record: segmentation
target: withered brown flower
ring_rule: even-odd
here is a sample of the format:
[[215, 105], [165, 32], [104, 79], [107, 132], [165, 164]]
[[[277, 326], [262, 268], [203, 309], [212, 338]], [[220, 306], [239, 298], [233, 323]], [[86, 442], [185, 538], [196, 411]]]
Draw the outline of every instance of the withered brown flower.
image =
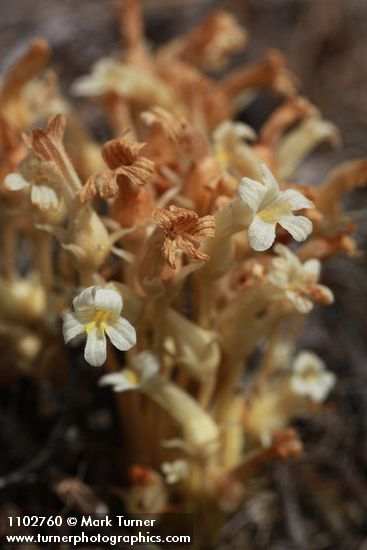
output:
[[86, 202], [94, 197], [98, 191], [101, 196], [106, 199], [118, 196], [118, 186], [122, 183], [128, 181], [133, 185], [140, 186], [145, 185], [154, 172], [154, 163], [150, 160], [140, 155], [140, 150], [144, 147], [145, 143], [133, 142], [123, 137], [111, 140], [105, 143], [102, 149], [102, 156], [108, 167], [108, 169], [103, 170], [92, 175], [87, 181], [84, 187], [78, 194], [78, 198], [82, 203]]
[[238, 23], [232, 14], [224, 10], [217, 10], [204, 20], [187, 34], [172, 41], [162, 48], [159, 54], [165, 58], [178, 58], [186, 62], [191, 63], [207, 70], [220, 70], [226, 66], [231, 55], [244, 47], [247, 41], [247, 33]]
[[31, 137], [23, 135], [26, 144], [41, 161], [50, 161], [55, 160], [55, 156], [57, 157], [56, 149], [62, 142], [65, 132], [66, 120], [64, 116], [59, 114], [49, 118], [47, 125], [47, 131], [42, 128], [37, 128], [32, 131]]
[[182, 139], [182, 135], [187, 126], [187, 121], [183, 118], [176, 118], [166, 110], [158, 106], [155, 106], [148, 110], [141, 113], [140, 118], [149, 126], [161, 129], [166, 136], [174, 143], [178, 143]]
[[207, 260], [210, 258], [204, 253], [199, 251], [203, 237], [213, 237], [215, 233], [215, 226], [214, 217], [210, 215], [199, 218], [198, 214], [192, 210], [181, 208], [171, 205], [168, 210], [156, 208], [153, 213], [153, 218], [159, 228], [163, 230], [165, 234], [165, 238], [162, 249], [163, 255], [172, 268], [176, 269], [175, 256], [177, 251], [182, 249], [189, 257], [200, 260]]
[[268, 51], [264, 60], [245, 67], [234, 70], [221, 81], [221, 89], [226, 95], [234, 101], [238, 95], [251, 88], [258, 88], [269, 87], [279, 94], [286, 97], [293, 97], [297, 94], [298, 81], [294, 74], [289, 71], [286, 67], [283, 55], [277, 50], [272, 49]]
[[24, 141], [27, 146], [44, 167], [46, 166], [53, 171], [55, 178], [55, 184], [58, 188], [57, 192], [61, 193], [69, 204], [73, 203], [75, 198], [75, 193], [80, 189], [81, 184], [77, 174], [65, 150], [63, 143], [63, 139], [65, 131], [66, 120], [64, 115], [58, 114], [48, 118], [47, 129], [39, 128], [34, 129], [30, 136], [23, 134]]

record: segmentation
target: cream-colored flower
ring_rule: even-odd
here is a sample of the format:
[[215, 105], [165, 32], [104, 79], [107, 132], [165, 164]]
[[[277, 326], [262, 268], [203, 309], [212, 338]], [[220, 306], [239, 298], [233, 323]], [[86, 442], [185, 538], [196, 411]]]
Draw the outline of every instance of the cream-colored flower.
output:
[[132, 368], [126, 368], [118, 372], [106, 374], [100, 378], [99, 385], [104, 386], [111, 385], [114, 392], [119, 392], [137, 389], [141, 388], [144, 383], [156, 375], [159, 370], [159, 364], [157, 358], [152, 354], [150, 352], [144, 351], [135, 356], [132, 361]]
[[117, 349], [125, 351], [136, 345], [136, 333], [134, 327], [125, 319], [121, 315], [123, 304], [120, 294], [114, 290], [92, 286], [82, 291], [73, 301], [74, 312], [63, 316], [63, 333], [66, 344], [80, 334], [87, 333], [87, 340], [84, 355], [87, 362], [93, 366], [101, 366], [106, 360], [106, 334]]
[[154, 75], [148, 72], [131, 65], [122, 63], [116, 59], [110, 58], [103, 58], [94, 64], [90, 75], [83, 76], [79, 78], [73, 83], [72, 92], [78, 96], [102, 96], [110, 92], [114, 92], [122, 96], [142, 103], [146, 105], [156, 104], [164, 107], [173, 105], [173, 99], [170, 91], [165, 83]]
[[246, 146], [243, 140], [252, 141], [256, 138], [256, 134], [252, 128], [246, 124], [242, 123], [236, 123], [226, 120], [217, 127], [213, 133], [213, 141], [214, 151], [217, 158], [222, 166], [226, 167], [231, 164], [231, 159], [234, 157], [243, 155], [243, 151]]
[[335, 374], [327, 370], [324, 362], [314, 353], [306, 351], [301, 351], [296, 357], [293, 364], [293, 371], [290, 382], [293, 392], [299, 395], [310, 397], [314, 402], [321, 402], [325, 400], [336, 383], [336, 378]]
[[52, 171], [51, 163], [42, 163], [34, 157], [28, 157], [19, 165], [19, 172], [9, 173], [4, 180], [4, 186], [11, 191], [18, 191], [26, 189], [30, 190], [30, 200], [36, 207], [43, 211], [50, 209], [56, 210], [60, 203], [57, 193], [49, 184], [51, 177], [55, 182], [55, 175]]
[[213, 149], [216, 157], [221, 167], [227, 170], [236, 177], [240, 177], [246, 173], [250, 178], [257, 179], [261, 177], [261, 161], [250, 143], [256, 139], [256, 134], [250, 126], [242, 123], [235, 123], [226, 119], [215, 130], [212, 136], [213, 140]]
[[250, 243], [251, 247], [257, 251], [264, 251], [271, 247], [275, 239], [275, 235], [276, 225], [278, 224], [291, 234], [294, 239], [298, 241], [304, 241], [312, 231], [312, 224], [310, 220], [303, 216], [297, 216], [293, 215], [293, 211], [313, 207], [313, 203], [296, 190], [288, 189], [284, 191], [280, 191], [278, 184], [273, 175], [266, 165], [262, 164], [263, 183], [251, 179], [246, 177], [240, 181], [238, 192], [241, 200], [249, 206], [253, 213], [253, 218], [248, 230]]
[[82, 96], [98, 96], [112, 91], [125, 95], [129, 92], [131, 85], [131, 80], [127, 79], [123, 64], [116, 59], [110, 58], [102, 58], [93, 65], [91, 74], [80, 77], [73, 83], [72, 90], [75, 95]]
[[244, 123], [239, 122], [235, 123], [229, 120], [225, 120], [214, 130], [213, 135], [213, 139], [215, 143], [234, 144], [240, 142], [243, 140], [254, 141], [256, 138], [256, 134], [254, 130], [248, 125]]
[[162, 463], [161, 468], [166, 480], [167, 484], [174, 484], [178, 482], [187, 478], [188, 476], [188, 464], [186, 460], [178, 459], [171, 462], [166, 462]]
[[321, 265], [320, 261], [316, 259], [311, 259], [302, 264], [296, 254], [280, 243], [273, 248], [278, 255], [272, 262], [270, 271], [267, 279], [275, 286], [283, 290], [286, 296], [294, 305], [299, 312], [306, 313], [312, 309], [314, 301], [324, 304], [331, 304], [334, 300], [334, 296], [330, 289], [323, 285], [317, 283], [320, 277]]

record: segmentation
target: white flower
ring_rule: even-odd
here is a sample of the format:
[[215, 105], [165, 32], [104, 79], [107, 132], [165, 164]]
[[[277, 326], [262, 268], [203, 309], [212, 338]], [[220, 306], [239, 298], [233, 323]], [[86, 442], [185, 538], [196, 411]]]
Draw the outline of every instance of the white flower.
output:
[[73, 83], [72, 90], [75, 95], [82, 96], [95, 96], [102, 95], [108, 92], [113, 91], [120, 93], [125, 94], [128, 89], [129, 84], [126, 80], [126, 75], [123, 70], [123, 66], [119, 61], [112, 58], [102, 58], [93, 65], [92, 73], [89, 75], [80, 77]]
[[114, 392], [119, 392], [138, 389], [148, 380], [154, 377], [159, 372], [159, 363], [155, 356], [149, 352], [141, 352], [131, 360], [133, 368], [126, 368], [121, 371], [104, 375], [99, 379], [99, 385], [104, 386], [111, 385]]
[[74, 313], [67, 313], [63, 318], [63, 333], [66, 344], [80, 334], [87, 333], [87, 340], [84, 355], [87, 362], [93, 366], [101, 366], [106, 360], [106, 333], [114, 346], [120, 350], [125, 351], [136, 345], [136, 333], [134, 327], [125, 319], [121, 317], [123, 302], [119, 293], [114, 290], [91, 286], [82, 291], [73, 301]]
[[256, 134], [254, 130], [248, 125], [244, 123], [235, 123], [229, 120], [225, 120], [214, 130], [213, 135], [213, 139], [215, 143], [226, 145], [234, 145], [238, 143], [242, 143], [242, 140], [247, 140], [252, 141], [256, 139]]
[[136, 67], [128, 64], [124, 64], [116, 59], [110, 58], [103, 58], [94, 64], [91, 74], [79, 78], [72, 84], [72, 92], [78, 96], [102, 96], [109, 92], [114, 92], [122, 96], [127, 97], [145, 104], [155, 104], [163, 106], [169, 106], [173, 104], [173, 99], [170, 91], [166, 84], [154, 75]]
[[330, 289], [323, 285], [317, 284], [320, 276], [321, 264], [319, 260], [315, 259], [311, 259], [302, 264], [296, 254], [295, 254], [285, 246], [281, 244], [277, 244], [274, 249], [279, 256], [272, 261], [271, 268], [268, 279], [271, 283], [284, 291], [286, 296], [295, 306], [298, 311], [302, 313], [307, 313], [313, 308], [313, 300], [325, 304], [333, 303], [334, 297]]
[[260, 173], [260, 160], [248, 142], [256, 140], [256, 134], [252, 128], [246, 124], [242, 123], [237, 123], [227, 120], [219, 125], [212, 134], [213, 142], [213, 149], [216, 157], [220, 165], [235, 175], [239, 176], [245, 173], [252, 177], [257, 178]]
[[30, 194], [31, 202], [41, 210], [44, 211], [50, 208], [57, 210], [59, 203], [59, 199], [54, 189], [47, 184], [46, 178], [43, 183], [39, 181], [29, 180], [25, 179], [21, 174], [16, 172], [14, 173], [9, 173], [4, 180], [4, 184], [7, 189], [11, 191], [19, 191], [25, 189], [30, 189]]
[[288, 189], [284, 191], [280, 191], [278, 184], [271, 172], [264, 163], [262, 165], [263, 183], [244, 177], [240, 182], [238, 192], [241, 200], [249, 206], [253, 213], [253, 218], [248, 231], [251, 248], [257, 251], [264, 251], [271, 247], [275, 239], [276, 224], [280, 224], [284, 229], [290, 233], [295, 240], [300, 241], [305, 240], [312, 230], [312, 224], [310, 220], [303, 216], [296, 216], [291, 212], [306, 208], [313, 208], [313, 203], [296, 190]]
[[293, 366], [293, 372], [291, 378], [291, 387], [294, 393], [305, 396], [309, 396], [313, 401], [318, 402], [324, 401], [336, 383], [336, 378], [335, 374], [327, 370], [324, 362], [314, 353], [306, 351], [301, 351], [296, 357]]
[[188, 464], [186, 460], [180, 459], [170, 462], [165, 462], [161, 464], [161, 469], [165, 476], [166, 482], [169, 484], [173, 484], [185, 479], [188, 477]]
[[231, 162], [232, 158], [243, 153], [244, 142], [243, 140], [253, 141], [256, 137], [254, 130], [246, 124], [242, 123], [236, 123], [226, 120], [217, 127], [213, 133], [214, 151], [218, 160], [223, 167], [227, 167]]

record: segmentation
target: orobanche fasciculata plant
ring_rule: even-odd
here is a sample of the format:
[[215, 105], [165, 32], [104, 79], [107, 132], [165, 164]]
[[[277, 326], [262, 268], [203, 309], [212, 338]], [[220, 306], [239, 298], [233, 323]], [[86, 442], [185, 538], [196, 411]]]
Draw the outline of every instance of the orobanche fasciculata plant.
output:
[[[354, 227], [342, 209], [341, 197], [366, 181], [367, 161], [358, 160], [342, 165], [316, 186], [292, 182], [295, 171], [307, 154], [323, 140], [338, 146], [338, 132], [332, 123], [323, 120], [316, 107], [298, 93], [298, 84], [278, 51], [270, 51], [261, 62], [236, 69], [218, 79], [231, 55], [244, 47], [248, 37], [230, 13], [217, 10], [195, 28], [153, 52], [144, 39], [139, 2], [127, 0], [119, 8], [124, 47], [121, 54], [97, 60], [88, 75], [80, 76], [72, 85], [71, 94], [99, 104], [111, 126], [111, 139], [102, 145], [92, 139], [70, 102], [61, 95], [56, 74], [47, 67], [51, 51], [47, 43], [37, 38], [7, 72], [0, 87], [2, 254], [0, 286], [1, 324], [17, 368], [31, 375], [38, 365], [53, 361], [49, 343], [60, 346], [58, 362], [71, 360], [63, 341], [77, 353], [83, 349], [85, 361], [101, 372], [96, 392], [107, 391], [115, 401], [125, 435], [122, 467], [129, 472], [129, 485], [122, 490], [125, 509], [131, 512], [162, 513], [172, 511], [193, 513], [201, 526], [197, 541], [213, 540], [225, 517], [245, 503], [249, 483], [268, 463], [302, 453], [302, 444], [291, 422], [299, 414], [318, 414], [337, 380], [327, 364], [310, 350], [294, 350], [303, 322], [313, 308], [331, 304], [335, 296], [322, 280], [322, 264], [335, 254], [358, 254], [351, 232]], [[236, 121], [236, 115], [264, 87], [279, 97], [279, 104], [257, 133], [245, 123]], [[256, 367], [244, 385], [243, 377], [256, 350]]]

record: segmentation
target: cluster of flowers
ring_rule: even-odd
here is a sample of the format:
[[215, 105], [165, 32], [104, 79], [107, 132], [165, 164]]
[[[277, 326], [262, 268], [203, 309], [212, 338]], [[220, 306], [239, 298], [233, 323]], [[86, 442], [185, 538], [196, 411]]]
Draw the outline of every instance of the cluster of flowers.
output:
[[[316, 187], [289, 181], [303, 158], [323, 140], [338, 144], [338, 132], [331, 123], [323, 120], [315, 107], [298, 94], [296, 79], [286, 68], [281, 53], [271, 50], [264, 60], [215, 79], [208, 75], [224, 68], [231, 54], [244, 47], [248, 36], [229, 13], [218, 10], [191, 31], [152, 52], [144, 40], [139, 2], [128, 0], [119, 6], [124, 44], [123, 56], [98, 60], [90, 75], [79, 78], [72, 87], [73, 94], [90, 97], [102, 107], [115, 137], [102, 146], [93, 141], [70, 104], [60, 94], [55, 73], [44, 69], [50, 54], [48, 45], [38, 38], [5, 75], [0, 93], [1, 197], [3, 236], [3, 257], [0, 290], [4, 333], [11, 343], [12, 361], [29, 372], [39, 363], [57, 365], [68, 360], [59, 339], [61, 317], [65, 342], [83, 343], [86, 363], [101, 368], [100, 384], [114, 389], [126, 435], [126, 453], [132, 486], [123, 493], [130, 511], [154, 512], [168, 510], [174, 501], [179, 510], [203, 513], [202, 502], [210, 502], [225, 513], [235, 510], [245, 498], [248, 478], [269, 461], [301, 452], [298, 433], [288, 428], [294, 416], [317, 410], [335, 384], [335, 374], [311, 351], [294, 352], [294, 344], [306, 316], [316, 304], [332, 304], [333, 292], [320, 281], [322, 263], [337, 253], [359, 254], [351, 234], [353, 227], [341, 208], [342, 195], [366, 181], [367, 161], [357, 160], [339, 167]], [[257, 133], [246, 124], [233, 121], [239, 108], [243, 109], [263, 87], [279, 95], [280, 103]], [[261, 357], [251, 383], [241, 383], [250, 358], [257, 349]], [[26, 255], [26, 275], [19, 259], [25, 249]], [[47, 129], [31, 129], [47, 120]], [[122, 366], [116, 349], [125, 352]]]

